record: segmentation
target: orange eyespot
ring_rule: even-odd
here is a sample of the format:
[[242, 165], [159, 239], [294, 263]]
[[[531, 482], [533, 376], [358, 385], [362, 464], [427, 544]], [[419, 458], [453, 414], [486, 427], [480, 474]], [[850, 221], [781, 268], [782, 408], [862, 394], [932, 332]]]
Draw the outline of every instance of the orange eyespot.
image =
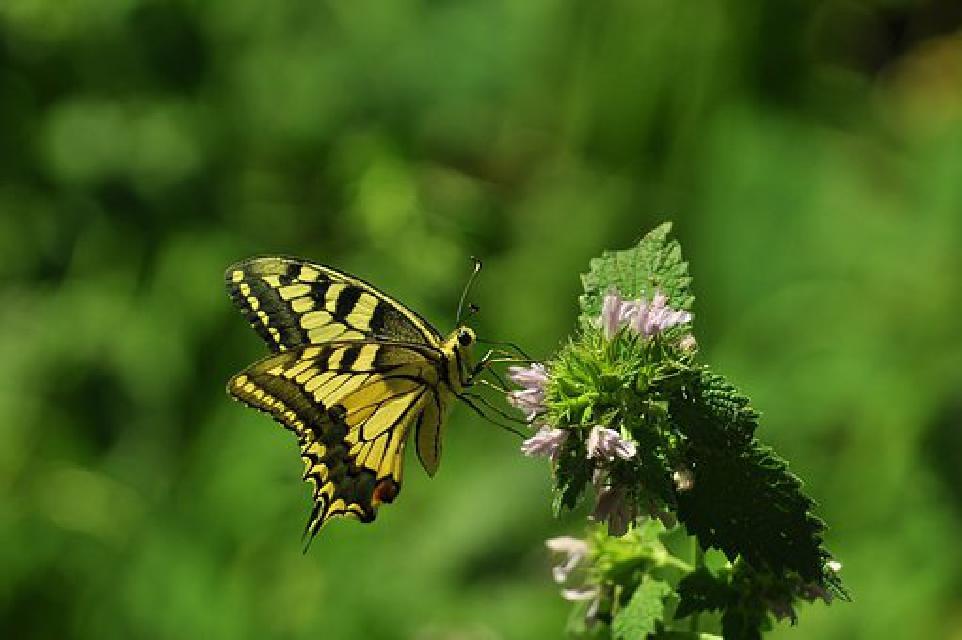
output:
[[399, 491], [398, 484], [389, 478], [382, 478], [378, 482], [373, 491], [372, 502], [375, 505], [382, 503], [389, 503], [393, 502]]

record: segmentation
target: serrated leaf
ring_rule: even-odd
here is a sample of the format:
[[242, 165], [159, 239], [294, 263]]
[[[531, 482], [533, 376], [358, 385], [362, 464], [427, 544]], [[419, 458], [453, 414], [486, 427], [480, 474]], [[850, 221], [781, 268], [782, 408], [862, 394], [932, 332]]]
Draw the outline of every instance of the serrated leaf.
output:
[[780, 573], [789, 570], [796, 571], [806, 581], [821, 581], [824, 561], [830, 555], [822, 546], [824, 522], [812, 513], [815, 503], [802, 492], [802, 481], [788, 470], [787, 463], [767, 447], [754, 440], [743, 448], [694, 447], [689, 450], [689, 459], [694, 475], [693, 489], [678, 495], [679, 518], [705, 549], [710, 546], [723, 550], [731, 561], [740, 555], [752, 566]]
[[675, 618], [683, 618], [695, 613], [721, 610], [727, 606], [732, 597], [729, 581], [725, 577], [717, 576], [705, 567], [701, 567], [682, 579], [678, 586], [679, 604], [675, 614]]
[[687, 441], [686, 457], [694, 473], [694, 489], [678, 495], [679, 517], [703, 546], [720, 548], [733, 561], [739, 554], [754, 566], [779, 572], [788, 569], [796, 571], [806, 580], [815, 581], [821, 577], [827, 553], [821, 546], [824, 523], [813, 514], [814, 502], [802, 492], [802, 483], [773, 451], [753, 438], [758, 416], [745, 397], [721, 376], [702, 369], [670, 400], [670, 412]]
[[668, 239], [672, 224], [666, 222], [645, 235], [635, 247], [624, 250], [604, 252], [601, 257], [590, 260], [588, 273], [581, 275], [585, 293], [580, 298], [583, 322], [589, 322], [600, 314], [603, 296], [613, 287], [625, 298], [652, 297], [657, 290], [667, 296], [670, 306], [677, 309], [690, 309], [694, 299], [689, 290], [691, 279], [688, 274], [688, 265], [682, 258], [680, 245], [677, 241]]
[[750, 442], [758, 425], [758, 414], [750, 405], [750, 401], [721, 376], [713, 373], [706, 369], [695, 371], [691, 379], [669, 401], [669, 411], [683, 433], [696, 447], [741, 448]]
[[560, 451], [555, 471], [555, 499], [553, 505], [555, 516], [559, 516], [564, 509], [574, 509], [580, 497], [591, 478], [592, 466], [588, 461], [575, 438], [570, 435]]
[[643, 640], [653, 633], [657, 631], [659, 623], [664, 620], [665, 606], [664, 599], [672, 593], [672, 588], [665, 582], [648, 577], [645, 577], [633, 593], [628, 603], [618, 611], [612, 622], [612, 636], [617, 640]]

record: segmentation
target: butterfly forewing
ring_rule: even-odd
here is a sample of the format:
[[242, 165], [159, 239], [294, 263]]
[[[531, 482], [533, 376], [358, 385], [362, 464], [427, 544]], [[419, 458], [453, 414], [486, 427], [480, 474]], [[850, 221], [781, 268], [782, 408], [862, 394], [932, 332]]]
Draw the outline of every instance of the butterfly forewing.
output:
[[239, 262], [229, 267], [225, 275], [228, 293], [256, 331], [275, 352], [303, 345], [353, 340], [386, 340], [439, 347], [442, 338], [435, 329], [419, 315], [361, 279], [326, 266], [292, 258], [262, 257]]

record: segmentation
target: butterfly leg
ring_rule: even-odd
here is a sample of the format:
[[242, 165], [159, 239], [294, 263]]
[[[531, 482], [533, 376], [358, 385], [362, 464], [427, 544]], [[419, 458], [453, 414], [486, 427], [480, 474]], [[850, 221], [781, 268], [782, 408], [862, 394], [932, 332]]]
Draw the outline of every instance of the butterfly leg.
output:
[[511, 417], [492, 406], [481, 397], [462, 393], [457, 395], [458, 399], [462, 401], [481, 417], [485, 420], [524, 439], [528, 437], [524, 433], [513, 427], [496, 421], [486, 414], [484, 410], [475, 403], [475, 401], [481, 402], [487, 408], [504, 417], [515, 422], [516, 418]]
[[[515, 356], [520, 355], [526, 362], [531, 363], [536, 361], [530, 356], [518, 345], [516, 343], [504, 341], [495, 341], [479, 339], [476, 341], [481, 344], [491, 345], [497, 347], [509, 347], [515, 350]], [[503, 354], [508, 355], [511, 353], [500, 349]]]
[[[478, 394], [463, 394], [480, 403], [487, 409], [493, 412], [499, 416], [511, 422], [527, 426], [529, 422], [514, 415], [508, 413], [503, 409], [494, 404], [487, 398]], [[493, 385], [488, 384], [493, 388], [498, 388]], [[482, 383], [486, 383], [488, 381], [482, 381]]]
[[503, 380], [491, 366], [494, 364], [503, 364], [507, 363], [516, 364], [528, 364], [527, 360], [521, 360], [502, 350], [490, 349], [485, 354], [474, 366], [471, 370], [466, 386], [467, 386], [483, 371], [487, 369], [495, 375], [505, 388], [507, 387]]

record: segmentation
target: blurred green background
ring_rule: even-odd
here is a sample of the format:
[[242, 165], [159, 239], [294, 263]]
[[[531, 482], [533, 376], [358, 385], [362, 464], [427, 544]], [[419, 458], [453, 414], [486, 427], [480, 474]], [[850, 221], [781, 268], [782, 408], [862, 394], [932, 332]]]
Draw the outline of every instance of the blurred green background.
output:
[[231, 261], [258, 253], [299, 254], [355, 272], [400, 297], [447, 332], [473, 254], [487, 259], [476, 293], [478, 331], [548, 355], [574, 326], [580, 271], [601, 249], [625, 247], [661, 220], [673, 219], [695, 276], [697, 334], [705, 358], [750, 393], [765, 417], [760, 435], [787, 456], [819, 502], [855, 603], [803, 608], [799, 627], [779, 626], [777, 638], [962, 638], [962, 341], [958, 339], [962, 265], [962, 4], [903, 0], [514, 1], [6, 0], [0, 2], [0, 516], [0, 635], [9, 638], [393, 638], [474, 640], [560, 637], [568, 609], [550, 580], [544, 537], [581, 531], [582, 513], [557, 522], [550, 517], [547, 465], [519, 456], [516, 440], [459, 407], [450, 421], [442, 470], [430, 483], [411, 459], [402, 498], [368, 527], [341, 521], [326, 528], [305, 557], [298, 541], [309, 507], [295, 442], [269, 419], [228, 400], [223, 387], [228, 376], [267, 352], [223, 292], [222, 272]]

